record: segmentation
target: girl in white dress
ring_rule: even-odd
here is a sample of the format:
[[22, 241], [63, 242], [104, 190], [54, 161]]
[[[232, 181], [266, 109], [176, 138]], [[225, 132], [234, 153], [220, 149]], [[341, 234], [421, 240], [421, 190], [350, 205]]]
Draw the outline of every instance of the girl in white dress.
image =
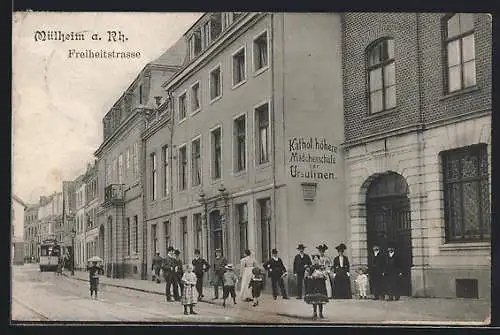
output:
[[253, 301], [251, 288], [249, 287], [252, 276], [252, 269], [258, 265], [255, 259], [251, 254], [250, 250], [245, 250], [245, 257], [241, 259], [240, 264], [241, 284], [239, 296], [244, 301]]

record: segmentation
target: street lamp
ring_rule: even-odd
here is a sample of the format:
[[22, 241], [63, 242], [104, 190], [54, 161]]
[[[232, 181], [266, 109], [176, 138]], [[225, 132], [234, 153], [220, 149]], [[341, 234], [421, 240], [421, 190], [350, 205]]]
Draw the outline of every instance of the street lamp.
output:
[[71, 266], [71, 275], [74, 276], [75, 257], [74, 243], [76, 235], [76, 231], [74, 228], [71, 230], [72, 244], [72, 252], [71, 259], [72, 257]]

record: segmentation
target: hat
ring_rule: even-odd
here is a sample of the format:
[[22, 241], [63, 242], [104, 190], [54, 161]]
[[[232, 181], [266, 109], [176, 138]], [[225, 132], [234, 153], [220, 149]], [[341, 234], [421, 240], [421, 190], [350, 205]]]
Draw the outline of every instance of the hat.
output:
[[178, 250], [176, 250], [174, 251], [175, 255], [180, 255], [180, 251]]
[[167, 252], [175, 251], [173, 250], [175, 249], [171, 246], [169, 246], [167, 250]]
[[199, 255], [200, 254], [200, 250], [199, 249], [195, 249], [194, 252], [194, 254], [198, 254]]
[[323, 252], [327, 250], [328, 248], [329, 247], [325, 245], [327, 244], [323, 244], [318, 246], [315, 248], [321, 252]]
[[321, 256], [318, 254], [313, 254], [311, 257], [311, 259], [318, 258]]
[[297, 249], [299, 250], [303, 250], [307, 247], [305, 246], [301, 243], [302, 244], [298, 244]]
[[227, 264], [225, 267], [226, 269], [231, 270], [233, 269], [233, 264]]
[[271, 253], [273, 254], [277, 254], [278, 252], [278, 250], [274, 248], [275, 249], [272, 249]]
[[335, 248], [339, 251], [344, 251], [346, 248], [345, 244], [341, 243], [342, 244], [340, 244]]

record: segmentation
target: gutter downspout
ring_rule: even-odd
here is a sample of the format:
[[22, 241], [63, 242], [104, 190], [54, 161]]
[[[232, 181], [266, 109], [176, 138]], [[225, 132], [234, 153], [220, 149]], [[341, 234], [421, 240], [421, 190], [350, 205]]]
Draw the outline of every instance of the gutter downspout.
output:
[[[272, 159], [273, 193], [272, 210], [272, 214], [274, 226], [274, 245], [277, 246], [277, 227], [276, 202], [276, 144], [275, 121], [275, 85], [274, 62], [274, 22], [275, 14], [269, 14], [271, 19], [270, 28], [271, 33], [269, 35], [270, 43], [269, 41], [270, 48], [269, 48], [271, 68], [271, 94], [272, 112], [270, 116], [271, 121], [272, 133]], [[271, 245], [269, 245], [269, 253], [271, 250]], [[268, 242], [271, 244], [271, 241]]]
[[[148, 267], [147, 264], [147, 225], [148, 227], [147, 218], [147, 206], [145, 192], [145, 174], [142, 172], [145, 168], [146, 154], [145, 146], [146, 140], [141, 136], [141, 147], [137, 149], [139, 149], [141, 153], [142, 158], [139, 162], [138, 172], [140, 175], [140, 188], [142, 200], [142, 218], [143, 222], [142, 227], [142, 236], [143, 234], [142, 243], [142, 271], [141, 276], [143, 280], [147, 280]], [[144, 109], [141, 114], [141, 125], [144, 131], [146, 128], [146, 122], [144, 113]], [[151, 80], [151, 78], [148, 79]]]
[[[420, 18], [420, 14], [416, 12], [416, 30], [417, 52], [417, 67], [419, 99], [418, 98], [419, 118], [419, 126], [417, 130], [418, 144], [419, 176], [424, 176], [423, 170], [424, 162], [423, 154], [424, 156], [424, 140], [423, 136], [424, 126], [424, 119], [422, 105], [423, 96], [422, 89], [422, 58], [419, 51], [421, 45]], [[427, 294], [426, 289], [426, 282], [425, 278], [426, 276], [424, 268], [426, 265], [425, 249], [424, 226], [423, 218], [422, 218], [424, 202], [424, 187], [422, 183], [419, 184], [419, 203], [421, 219], [421, 248], [422, 278], [423, 292], [424, 298]]]

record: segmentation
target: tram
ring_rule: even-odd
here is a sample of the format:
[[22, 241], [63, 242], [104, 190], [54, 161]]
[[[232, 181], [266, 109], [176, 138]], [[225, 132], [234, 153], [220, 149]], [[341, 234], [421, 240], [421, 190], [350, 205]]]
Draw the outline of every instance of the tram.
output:
[[53, 271], [53, 272], [57, 271], [58, 263], [61, 256], [61, 247], [57, 240], [53, 239], [49, 239], [43, 241], [40, 246], [40, 259], [39, 264], [41, 272], [48, 271]]

